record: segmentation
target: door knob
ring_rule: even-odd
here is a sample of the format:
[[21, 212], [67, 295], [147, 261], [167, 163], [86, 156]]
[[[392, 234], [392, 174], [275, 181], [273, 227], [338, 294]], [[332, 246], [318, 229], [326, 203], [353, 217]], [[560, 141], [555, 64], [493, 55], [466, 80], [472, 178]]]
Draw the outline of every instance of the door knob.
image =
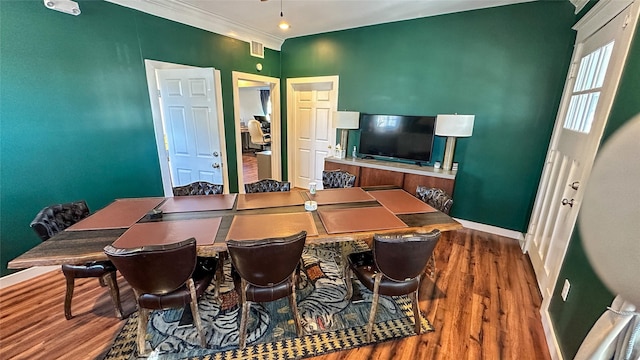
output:
[[563, 204], [561, 205], [569, 205], [571, 208], [574, 204], [574, 199], [569, 200], [565, 198], [566, 199], [563, 199], [561, 203]]
[[220, 154], [216, 151], [215, 151], [211, 154], [215, 157], [218, 157], [219, 155]]
[[212, 167], [218, 169], [216, 168], [220, 168], [220, 164], [219, 163], [216, 163], [212, 164]]
[[576, 181], [568, 185], [570, 187], [575, 190], [578, 190], [579, 186], [579, 181]]

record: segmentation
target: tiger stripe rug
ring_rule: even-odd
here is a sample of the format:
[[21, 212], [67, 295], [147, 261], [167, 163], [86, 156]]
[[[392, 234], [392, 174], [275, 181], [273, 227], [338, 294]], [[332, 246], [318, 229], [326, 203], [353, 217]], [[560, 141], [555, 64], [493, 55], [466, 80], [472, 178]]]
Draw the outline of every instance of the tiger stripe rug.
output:
[[[370, 310], [372, 293], [356, 280], [353, 280], [354, 291], [360, 291], [361, 300], [345, 301], [346, 288], [343, 276], [343, 254], [369, 250], [365, 242], [358, 241], [305, 246], [303, 254], [304, 269], [301, 273], [302, 281], [296, 292], [298, 307], [304, 330], [304, 336], [297, 337], [293, 317], [286, 297], [270, 303], [253, 303], [251, 307], [246, 346], [244, 350], [238, 350], [240, 313], [238, 304], [239, 297], [233, 287], [229, 263], [225, 264], [225, 280], [220, 290], [220, 299], [215, 299], [213, 283], [197, 303], [205, 332], [208, 348], [201, 348], [195, 327], [179, 325], [184, 309], [175, 309], [152, 312], [148, 321], [147, 349], [153, 349], [145, 359], [195, 359], [200, 360], [247, 359], [299, 359], [367, 345], [366, 328]], [[415, 335], [411, 299], [407, 296], [389, 297], [380, 295], [373, 333], [373, 343]], [[137, 316], [136, 311], [128, 319], [105, 356], [104, 360], [125, 360], [138, 359], [136, 342]], [[434, 331], [431, 325], [422, 315], [422, 332]]]

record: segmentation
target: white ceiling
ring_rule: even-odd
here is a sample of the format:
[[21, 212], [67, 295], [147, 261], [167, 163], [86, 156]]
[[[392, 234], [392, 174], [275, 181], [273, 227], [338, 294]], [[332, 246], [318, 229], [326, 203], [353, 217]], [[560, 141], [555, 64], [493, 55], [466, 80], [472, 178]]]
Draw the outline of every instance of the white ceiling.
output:
[[287, 31], [279, 29], [281, 1], [277, 0], [262, 1], [258, 0], [106, 0], [111, 2], [224, 35], [246, 41], [257, 41], [272, 49], [279, 50], [285, 39], [295, 37], [410, 19], [525, 2], [534, 0], [282, 0], [282, 9], [284, 17], [291, 26]]

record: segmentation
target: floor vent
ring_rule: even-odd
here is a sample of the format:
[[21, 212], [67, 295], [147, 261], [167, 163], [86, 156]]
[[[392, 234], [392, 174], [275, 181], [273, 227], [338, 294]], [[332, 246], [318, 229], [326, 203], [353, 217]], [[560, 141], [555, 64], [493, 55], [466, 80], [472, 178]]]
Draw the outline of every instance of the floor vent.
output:
[[261, 42], [251, 41], [250, 46], [250, 52], [251, 56], [262, 58], [264, 58], [264, 46]]

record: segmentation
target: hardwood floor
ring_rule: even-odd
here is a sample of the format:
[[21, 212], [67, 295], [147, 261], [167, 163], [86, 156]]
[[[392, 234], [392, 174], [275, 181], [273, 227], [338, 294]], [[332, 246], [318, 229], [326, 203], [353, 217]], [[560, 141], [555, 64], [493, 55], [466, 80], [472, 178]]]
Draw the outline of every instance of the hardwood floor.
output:
[[243, 179], [244, 183], [252, 183], [258, 181], [258, 168], [256, 155], [252, 153], [242, 153], [243, 173]]
[[[550, 359], [539, 314], [541, 299], [528, 257], [522, 253], [516, 240], [466, 229], [444, 235], [435, 251], [437, 270], [435, 282], [423, 281], [420, 292], [420, 307], [435, 328], [434, 332], [345, 351], [340, 351], [314, 358], [324, 360], [351, 359]], [[100, 357], [108, 348], [124, 322], [115, 318], [107, 288], [100, 288], [96, 279], [79, 279], [76, 283], [76, 291], [72, 307], [74, 318], [66, 321], [63, 312], [64, 278], [60, 271], [53, 271], [28, 281], [0, 290], [0, 359], [87, 359]], [[133, 312], [135, 307], [131, 289], [120, 276], [119, 282], [125, 314]]]

